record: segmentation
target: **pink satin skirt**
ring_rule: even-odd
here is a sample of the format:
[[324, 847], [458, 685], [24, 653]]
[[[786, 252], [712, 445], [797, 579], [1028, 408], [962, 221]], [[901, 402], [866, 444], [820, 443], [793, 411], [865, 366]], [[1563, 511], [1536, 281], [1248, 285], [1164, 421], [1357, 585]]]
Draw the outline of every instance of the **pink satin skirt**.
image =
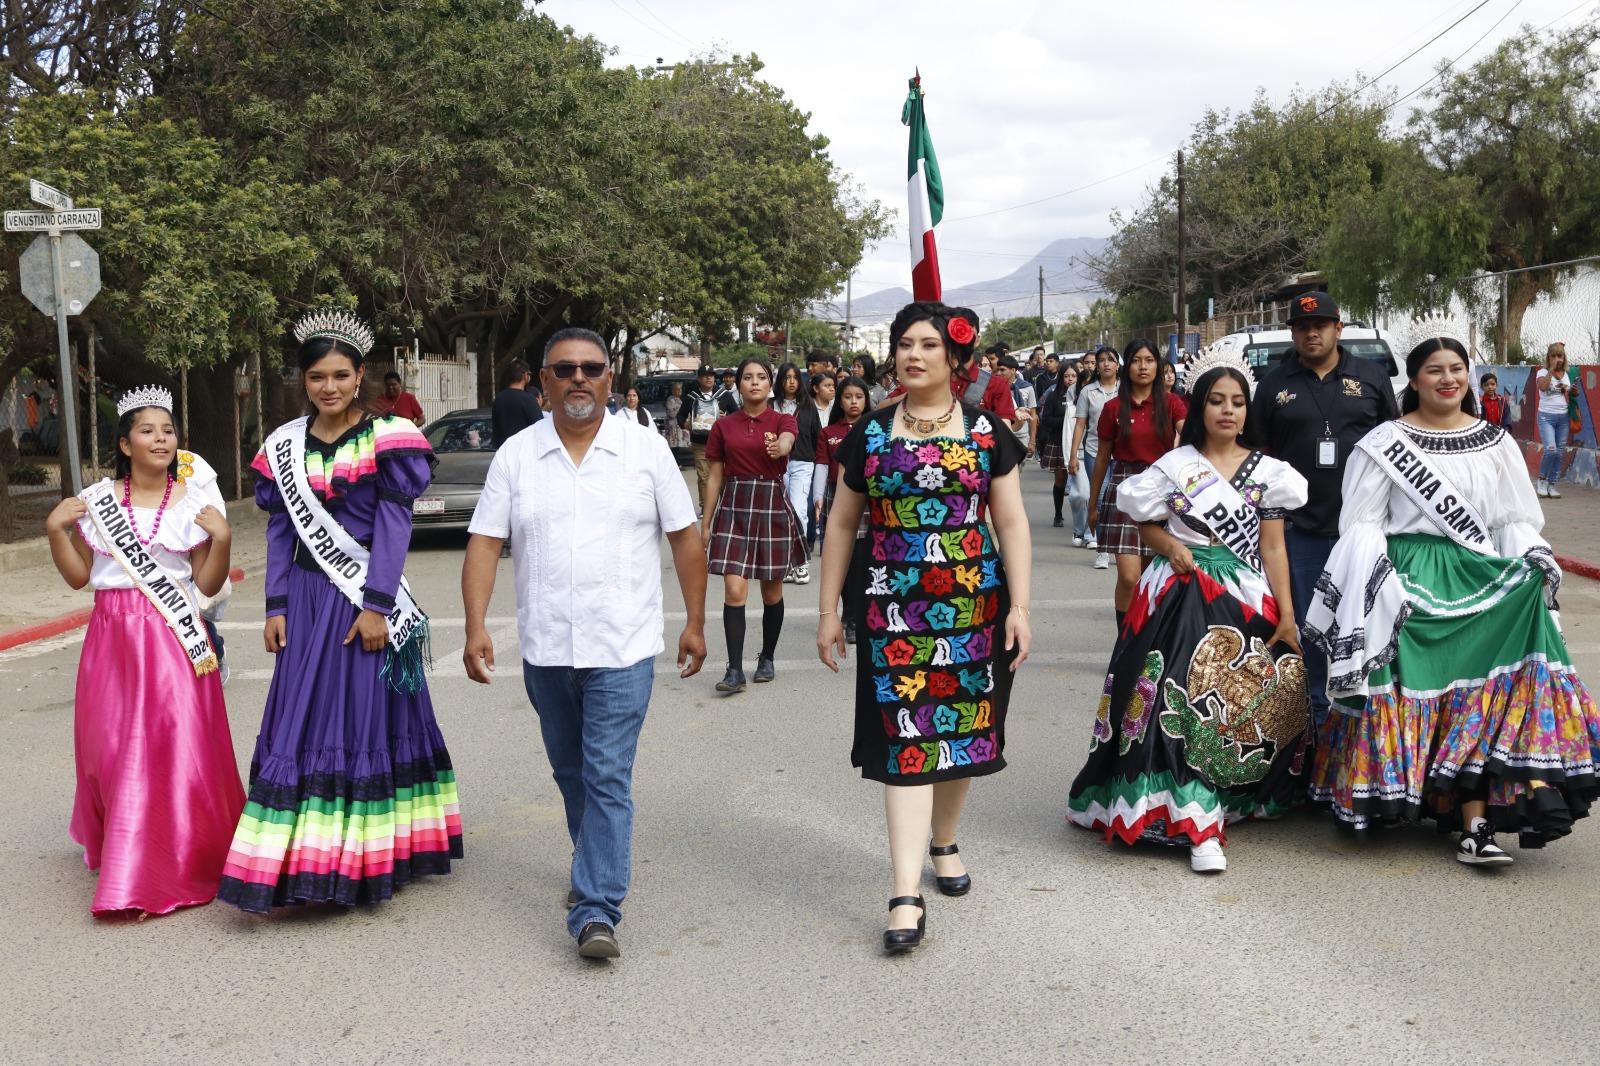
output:
[[175, 636], [142, 592], [135, 589], [98, 589], [82, 651], [75, 693], [75, 744], [77, 787], [69, 834], [84, 849], [86, 865], [100, 874], [90, 911], [97, 916], [121, 912], [161, 914], [214, 899], [233, 832], [245, 799], [236, 765], [219, 673], [195, 676]]

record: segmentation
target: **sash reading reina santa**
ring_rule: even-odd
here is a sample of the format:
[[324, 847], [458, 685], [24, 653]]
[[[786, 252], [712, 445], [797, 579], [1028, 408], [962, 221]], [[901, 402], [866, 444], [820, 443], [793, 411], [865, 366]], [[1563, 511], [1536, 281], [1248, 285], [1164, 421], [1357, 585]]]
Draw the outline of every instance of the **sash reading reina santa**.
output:
[[1203, 522], [1215, 538], [1256, 571], [1263, 569], [1259, 554], [1260, 522], [1258, 511], [1192, 446], [1186, 445], [1166, 453], [1153, 464], [1169, 478], [1192, 506], [1189, 515]]
[[[371, 553], [334, 520], [313, 492], [305, 470], [305, 437], [308, 419], [306, 415], [285, 424], [268, 437], [263, 448], [293, 528], [325, 575], [357, 609], [363, 609], [363, 595]], [[399, 652], [428, 618], [414, 599], [403, 575], [395, 594], [395, 607], [386, 615], [390, 645]]]
[[1467, 497], [1431, 464], [1427, 455], [1396, 422], [1388, 422], [1369, 432], [1357, 444], [1433, 524], [1446, 537], [1463, 547], [1484, 555], [1493, 555], [1493, 543], [1488, 526]]
[[218, 662], [197, 603], [187, 583], [174, 578], [161, 568], [141, 543], [126, 512], [121, 506], [110, 479], [87, 488], [82, 495], [93, 523], [109, 552], [160, 614], [184, 650], [186, 657], [198, 677], [218, 670]]

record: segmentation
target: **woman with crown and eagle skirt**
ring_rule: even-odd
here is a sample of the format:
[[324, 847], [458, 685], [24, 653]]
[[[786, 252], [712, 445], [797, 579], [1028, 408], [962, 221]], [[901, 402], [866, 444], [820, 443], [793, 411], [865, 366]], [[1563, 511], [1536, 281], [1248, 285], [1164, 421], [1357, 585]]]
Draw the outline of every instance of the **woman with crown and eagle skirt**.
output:
[[1224, 871], [1225, 825], [1244, 818], [1279, 815], [1299, 800], [1308, 739], [1309, 701], [1292, 603], [1283, 528], [1284, 513], [1305, 503], [1308, 483], [1297, 471], [1255, 449], [1247, 418], [1250, 374], [1240, 358], [1225, 354], [1197, 361], [1190, 410], [1177, 447], [1117, 487], [1116, 508], [1138, 523], [1139, 535], [1156, 556], [1137, 584], [1105, 683], [1085, 765], [1070, 788], [1068, 821], [1129, 845], [1141, 840], [1189, 846], [1192, 870], [1206, 874]]
[[444, 874], [463, 853], [455, 774], [429, 698], [424, 673], [428, 625], [402, 574], [410, 539], [413, 501], [430, 484], [434, 460], [426, 438], [407, 418], [366, 415], [358, 399], [364, 359], [374, 340], [369, 326], [346, 312], [309, 313], [294, 328], [302, 380], [313, 414], [290, 421], [269, 435], [255, 459], [257, 505], [268, 513], [265, 646], [277, 659], [251, 766], [248, 798], [228, 855], [219, 898], [255, 913], [284, 904], [328, 903], [346, 906], [389, 899], [396, 887], [425, 874]]
[[134, 389], [120, 399], [115, 475], [60, 503], [45, 521], [53, 562], [71, 588], [94, 587], [94, 606], [83, 643], [73, 706], [77, 787], [69, 834], [84, 848], [85, 862], [100, 874], [90, 909], [95, 916], [148, 916], [207, 903], [216, 896], [234, 823], [244, 802], [223, 697], [214, 634], [201, 615], [200, 596], [217, 596], [229, 573], [231, 534], [225, 517], [190, 480], [193, 459], [180, 449], [171, 393], [162, 387]]

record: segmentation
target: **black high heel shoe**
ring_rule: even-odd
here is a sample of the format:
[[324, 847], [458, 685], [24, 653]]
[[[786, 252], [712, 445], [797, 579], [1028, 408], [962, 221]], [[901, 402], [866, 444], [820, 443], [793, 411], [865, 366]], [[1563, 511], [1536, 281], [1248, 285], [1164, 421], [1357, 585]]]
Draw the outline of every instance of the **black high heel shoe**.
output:
[[[971, 888], [972, 882], [969, 873], [952, 877], [936, 876], [936, 886], [942, 894], [953, 897], [965, 895]], [[936, 857], [958, 854], [958, 848], [955, 843], [945, 846], [936, 846], [930, 845], [929, 854]]]
[[923, 910], [914, 929], [887, 929], [883, 936], [884, 951], [888, 954], [897, 954], [907, 952], [921, 943], [925, 934], [926, 916], [926, 908], [922, 896], [901, 896], [889, 900], [889, 907], [891, 911], [900, 906], [916, 906]]

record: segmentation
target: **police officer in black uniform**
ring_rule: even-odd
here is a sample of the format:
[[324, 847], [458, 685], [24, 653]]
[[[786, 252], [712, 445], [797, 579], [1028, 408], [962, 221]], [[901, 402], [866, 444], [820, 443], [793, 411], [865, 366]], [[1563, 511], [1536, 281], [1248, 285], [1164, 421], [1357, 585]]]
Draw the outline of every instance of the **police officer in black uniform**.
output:
[[[1294, 298], [1288, 320], [1294, 349], [1258, 383], [1249, 417], [1266, 451], [1297, 469], [1309, 482], [1308, 503], [1289, 514], [1285, 532], [1296, 620], [1304, 622], [1316, 584], [1338, 539], [1342, 481], [1346, 464], [1355, 445], [1370, 429], [1399, 415], [1389, 376], [1379, 363], [1350, 355], [1338, 343], [1343, 327], [1338, 306], [1328, 293], [1314, 291]], [[1326, 656], [1308, 643], [1304, 648], [1313, 712], [1319, 725], [1328, 712]]]

